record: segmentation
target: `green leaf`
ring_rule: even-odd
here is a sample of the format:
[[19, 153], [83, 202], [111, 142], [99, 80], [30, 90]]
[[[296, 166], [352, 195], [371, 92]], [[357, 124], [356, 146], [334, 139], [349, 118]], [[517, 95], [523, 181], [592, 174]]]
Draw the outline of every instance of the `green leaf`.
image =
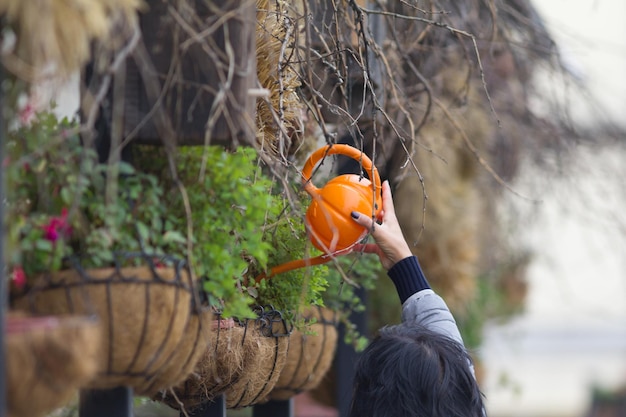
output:
[[177, 231], [171, 230], [166, 232], [163, 236], [163, 238], [164, 242], [169, 243], [186, 243], [187, 241], [183, 234]]
[[249, 295], [254, 298], [258, 298], [258, 290], [254, 287], [247, 287], [246, 290]]
[[48, 252], [52, 251], [54, 246], [52, 242], [46, 239], [40, 239], [35, 242], [35, 247], [36, 249]]
[[63, 188], [60, 190], [60, 194], [62, 201], [66, 204], [70, 204], [72, 200], [72, 194], [70, 189], [68, 188]]
[[136, 225], [139, 236], [142, 240], [149, 240], [150, 236], [150, 229], [145, 224], [141, 222], [137, 222]]
[[121, 175], [131, 175], [135, 173], [135, 170], [133, 166], [127, 162], [121, 161], [118, 166], [120, 176]]

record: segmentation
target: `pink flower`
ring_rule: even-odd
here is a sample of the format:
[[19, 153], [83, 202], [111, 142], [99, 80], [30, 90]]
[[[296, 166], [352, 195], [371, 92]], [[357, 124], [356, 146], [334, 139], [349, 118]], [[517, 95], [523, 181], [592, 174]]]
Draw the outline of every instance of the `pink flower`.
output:
[[30, 123], [33, 119], [35, 115], [35, 106], [30, 102], [25, 105], [23, 109], [20, 110], [19, 115], [20, 122], [24, 125], [26, 125]]
[[20, 265], [16, 265], [18, 266], [15, 266], [12, 272], [11, 278], [12, 282], [16, 288], [21, 289], [23, 289], [26, 284], [26, 276], [23, 269]]
[[52, 217], [49, 223], [43, 226], [45, 234], [45, 238], [50, 241], [55, 242], [58, 240], [60, 232], [66, 237], [71, 234], [71, 228], [67, 221], [67, 209], [63, 208], [60, 216]]

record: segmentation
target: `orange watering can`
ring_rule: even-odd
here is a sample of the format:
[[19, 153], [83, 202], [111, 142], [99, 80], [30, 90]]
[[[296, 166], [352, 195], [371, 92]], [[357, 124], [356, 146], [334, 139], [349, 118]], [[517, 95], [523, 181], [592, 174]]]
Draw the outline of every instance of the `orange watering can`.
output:
[[[367, 234], [367, 230], [356, 223], [351, 217], [351, 212], [356, 211], [367, 214], [371, 214], [378, 218], [382, 209], [381, 182], [378, 172], [369, 158], [359, 150], [349, 145], [337, 144], [324, 146], [311, 155], [305, 164], [302, 172], [304, 188], [312, 198], [312, 202], [307, 211], [305, 221], [313, 245], [326, 254], [332, 254], [344, 251], [350, 248]], [[332, 154], [341, 154], [352, 158], [362, 163], [363, 169], [371, 179], [373, 183], [360, 175], [350, 174], [341, 175], [332, 179], [321, 189], [316, 188], [311, 179], [313, 169], [322, 158]]]
[[[302, 173], [304, 190], [312, 197], [312, 201], [306, 213], [305, 222], [310, 240], [317, 249], [321, 250], [325, 254], [313, 258], [296, 260], [274, 267], [266, 274], [262, 274], [256, 278], [257, 282], [265, 278], [305, 266], [317, 265], [330, 261], [333, 256], [350, 253], [352, 247], [368, 234], [368, 230], [356, 223], [351, 217], [351, 212], [371, 213], [374, 217], [379, 218], [382, 210], [381, 183], [379, 173], [369, 158], [359, 150], [351, 146], [342, 144], [335, 144], [322, 147], [313, 153], [305, 163]], [[311, 178], [313, 169], [326, 155], [339, 154], [353, 158], [362, 164], [363, 170], [373, 181], [367, 179], [360, 175], [350, 174], [341, 175], [332, 179], [323, 187], [319, 189], [312, 183]]]

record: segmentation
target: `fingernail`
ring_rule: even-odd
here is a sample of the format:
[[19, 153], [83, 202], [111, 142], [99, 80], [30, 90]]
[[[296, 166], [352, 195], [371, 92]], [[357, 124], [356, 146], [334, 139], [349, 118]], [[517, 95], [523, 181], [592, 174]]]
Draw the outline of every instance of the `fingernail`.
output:
[[351, 213], [351, 217], [355, 219], [358, 219], [360, 215], [359, 214], [358, 212], [352, 211]]

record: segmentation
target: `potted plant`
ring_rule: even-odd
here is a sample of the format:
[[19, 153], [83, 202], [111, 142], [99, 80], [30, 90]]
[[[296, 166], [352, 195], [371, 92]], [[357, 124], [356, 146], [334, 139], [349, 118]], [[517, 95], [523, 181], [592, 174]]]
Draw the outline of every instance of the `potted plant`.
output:
[[198, 340], [185, 331], [196, 311], [194, 283], [184, 260], [184, 239], [162, 204], [163, 191], [155, 176], [139, 172], [127, 163], [100, 163], [94, 148], [80, 138], [75, 124], [65, 120], [60, 121], [51, 113], [41, 113], [28, 125], [11, 132], [6, 142], [7, 158], [3, 163], [7, 179], [6, 218], [8, 242], [7, 261], [13, 307], [39, 314], [80, 314], [97, 315], [105, 330], [103, 348], [96, 377], [87, 386], [103, 389], [127, 384], [141, 394], [159, 378], [163, 384], [173, 383], [187, 375], [173, 374], [174, 382], [163, 381], [163, 367], [185, 339], [194, 344]]
[[[311, 249], [300, 213], [305, 200], [300, 200], [290, 188], [286, 189], [267, 174], [257, 152], [252, 147], [228, 151], [220, 147], [179, 147], [174, 159], [187, 193], [195, 239], [192, 250], [193, 266], [202, 285], [207, 301], [220, 315], [215, 319], [212, 347], [199, 362], [194, 375], [174, 389], [175, 396], [162, 392], [153, 397], [177, 408], [182, 406], [192, 409], [220, 394], [226, 394], [228, 407], [238, 408], [251, 405], [251, 401], [265, 400], [280, 376], [286, 378], [280, 371], [287, 355], [286, 343], [291, 343], [291, 331], [302, 331], [310, 340], [316, 335], [310, 315], [311, 307], [323, 306], [322, 294], [327, 288], [326, 267], [298, 269], [267, 280], [256, 280], [258, 276], [270, 267], [289, 260], [308, 256]], [[152, 173], [169, 180], [168, 204], [182, 211], [184, 204], [173, 180], [169, 179], [168, 156], [163, 148], [136, 148], [135, 162], [141, 166], [148, 166], [144, 159], [149, 160]], [[261, 366], [259, 360], [269, 365], [267, 377], [262, 384], [246, 381], [247, 376], [243, 371], [249, 363], [250, 377], [259, 378]], [[260, 337], [254, 342], [258, 345], [269, 342], [271, 348], [263, 359], [262, 349], [245, 350], [246, 341], [256, 336]], [[240, 396], [236, 391], [240, 385], [257, 387], [263, 391]], [[331, 362], [335, 346], [326, 344], [326, 362]]]

